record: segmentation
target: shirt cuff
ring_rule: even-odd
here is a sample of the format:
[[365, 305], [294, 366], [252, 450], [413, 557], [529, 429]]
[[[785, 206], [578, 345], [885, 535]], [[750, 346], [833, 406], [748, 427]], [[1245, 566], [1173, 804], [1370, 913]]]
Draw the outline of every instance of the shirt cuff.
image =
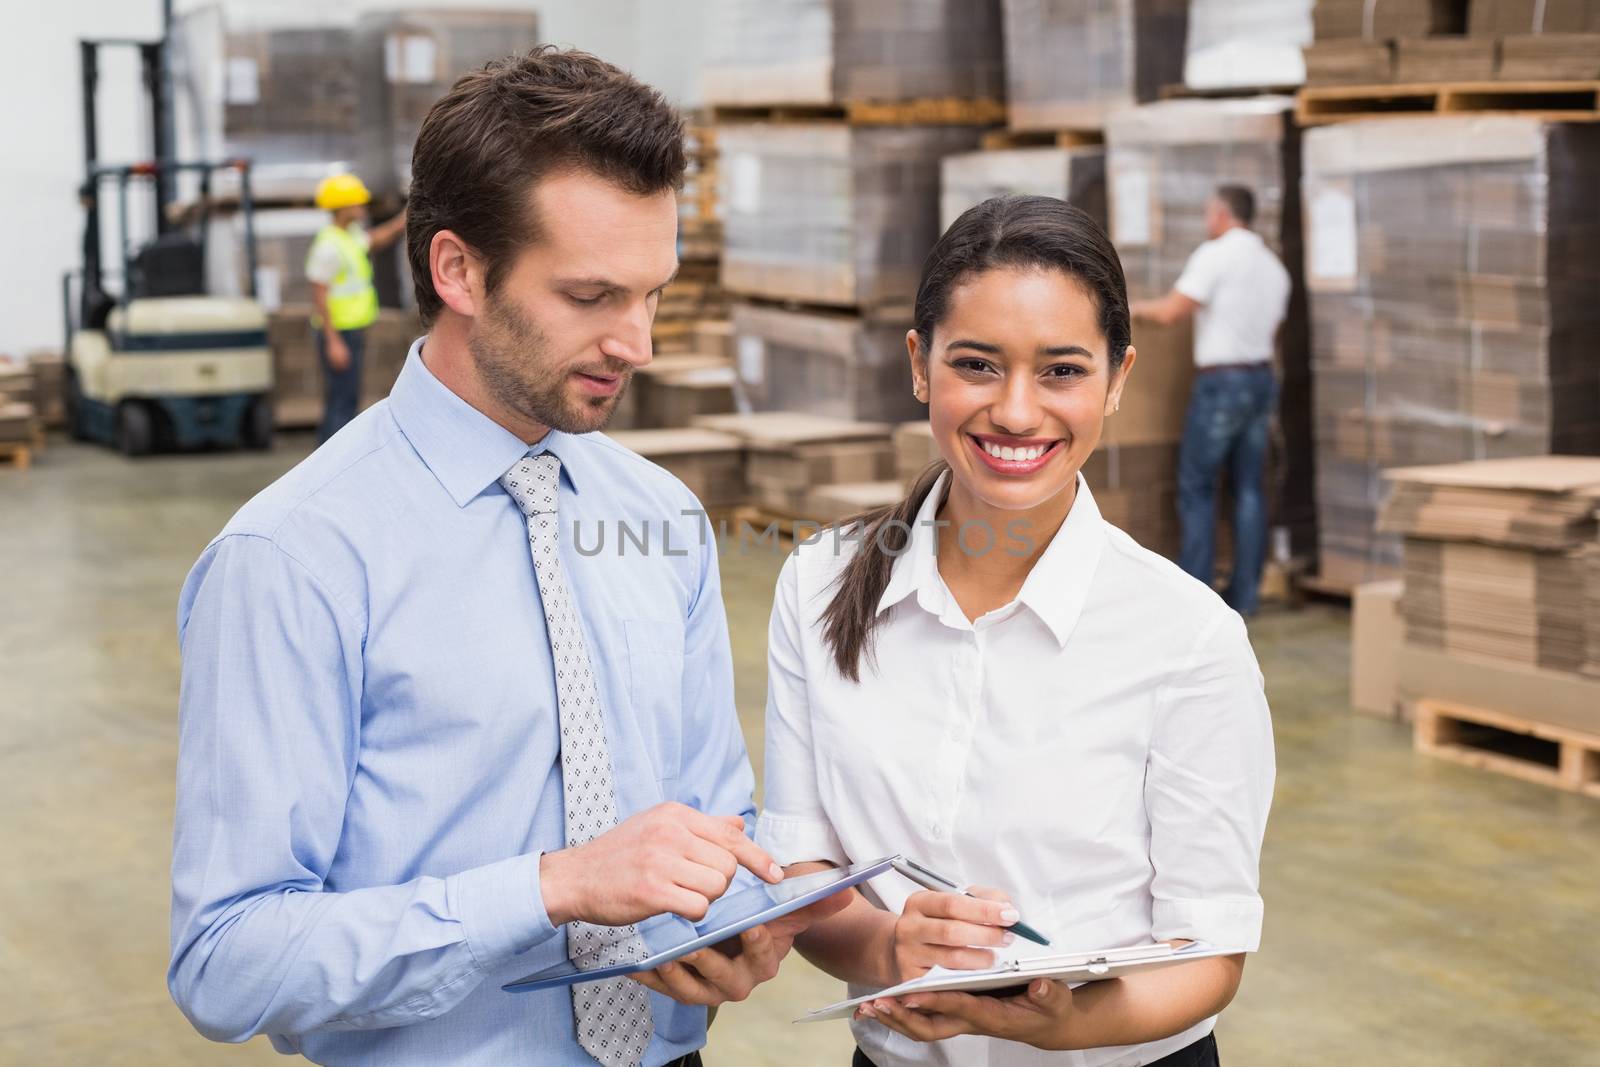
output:
[[449, 878], [449, 895], [464, 929], [468, 948], [481, 968], [491, 968], [555, 935], [556, 931], [551, 923], [542, 900], [539, 868], [542, 852], [533, 852], [465, 871]]
[[1259, 948], [1264, 909], [1261, 899], [1251, 900], [1222, 900], [1158, 899], [1154, 901], [1152, 911], [1152, 933], [1155, 940], [1162, 941], [1181, 939], [1205, 941], [1220, 949], [1251, 953]]
[[779, 816], [763, 812], [757, 821], [756, 842], [782, 866], [809, 861], [828, 861], [840, 866], [848, 865], [849, 859], [830, 823], [819, 818]]

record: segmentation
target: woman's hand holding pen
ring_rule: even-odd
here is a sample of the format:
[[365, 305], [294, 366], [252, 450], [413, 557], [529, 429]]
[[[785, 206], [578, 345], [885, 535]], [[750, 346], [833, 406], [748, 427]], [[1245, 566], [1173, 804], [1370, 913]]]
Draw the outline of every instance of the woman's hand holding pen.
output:
[[1019, 914], [1007, 895], [998, 889], [971, 887], [969, 896], [949, 892], [923, 891], [909, 896], [895, 925], [890, 946], [889, 970], [897, 982], [919, 977], [935, 966], [963, 970], [985, 969], [995, 964], [993, 949], [1012, 944], [1016, 937], [1005, 928], [1019, 920]]

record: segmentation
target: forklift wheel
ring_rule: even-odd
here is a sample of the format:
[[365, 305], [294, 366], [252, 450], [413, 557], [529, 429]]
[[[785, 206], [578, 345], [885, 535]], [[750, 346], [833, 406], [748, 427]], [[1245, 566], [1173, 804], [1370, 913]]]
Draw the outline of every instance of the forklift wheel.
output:
[[123, 453], [129, 456], [137, 456], [147, 454], [153, 446], [154, 426], [150, 410], [146, 405], [136, 401], [125, 401], [118, 409], [116, 433], [118, 446]]
[[271, 448], [275, 422], [271, 401], [267, 396], [258, 396], [251, 404], [246, 415], [244, 429], [244, 441], [247, 447], [256, 450], [267, 450]]

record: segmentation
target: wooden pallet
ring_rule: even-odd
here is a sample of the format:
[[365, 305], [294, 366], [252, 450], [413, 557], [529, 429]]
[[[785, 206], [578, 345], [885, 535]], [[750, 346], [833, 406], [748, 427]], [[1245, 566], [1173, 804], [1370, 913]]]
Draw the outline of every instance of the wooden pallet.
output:
[[972, 100], [952, 98], [933, 98], [899, 102], [858, 101], [826, 105], [797, 104], [764, 106], [720, 105], [712, 109], [713, 120], [720, 124], [759, 122], [790, 123], [797, 122], [840, 121], [859, 126], [911, 125], [916, 126], [939, 125], [986, 126], [1003, 124], [1007, 110], [1002, 102], [990, 99]]
[[1536, 82], [1481, 82], [1306, 87], [1296, 95], [1297, 122], [1304, 126], [1378, 117], [1410, 117], [1439, 114], [1510, 115], [1555, 121], [1600, 121], [1600, 81], [1544, 81]]
[[1104, 130], [1060, 130], [1054, 131], [1002, 129], [990, 131], [984, 134], [980, 143], [984, 151], [995, 151], [1037, 147], [1070, 148], [1104, 144]]
[[0, 466], [8, 465], [19, 471], [27, 471], [31, 465], [34, 449], [30, 443], [0, 443]]
[[1437, 758], [1492, 771], [1527, 781], [1600, 798], [1600, 736], [1547, 725], [1517, 716], [1425, 698], [1415, 703], [1413, 731], [1415, 750]]

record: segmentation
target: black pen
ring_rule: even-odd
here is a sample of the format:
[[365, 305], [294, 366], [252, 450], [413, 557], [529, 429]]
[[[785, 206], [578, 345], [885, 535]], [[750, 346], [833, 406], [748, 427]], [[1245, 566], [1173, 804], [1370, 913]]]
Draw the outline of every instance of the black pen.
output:
[[[893, 868], [908, 879], [930, 890], [955, 893], [978, 899], [962, 886], [945, 876], [941, 875], [914, 861], [903, 857], [896, 857], [893, 861]], [[1007, 928], [1022, 937], [1042, 946], [1049, 946], [1049, 940], [1036, 930], [1019, 920]]]

